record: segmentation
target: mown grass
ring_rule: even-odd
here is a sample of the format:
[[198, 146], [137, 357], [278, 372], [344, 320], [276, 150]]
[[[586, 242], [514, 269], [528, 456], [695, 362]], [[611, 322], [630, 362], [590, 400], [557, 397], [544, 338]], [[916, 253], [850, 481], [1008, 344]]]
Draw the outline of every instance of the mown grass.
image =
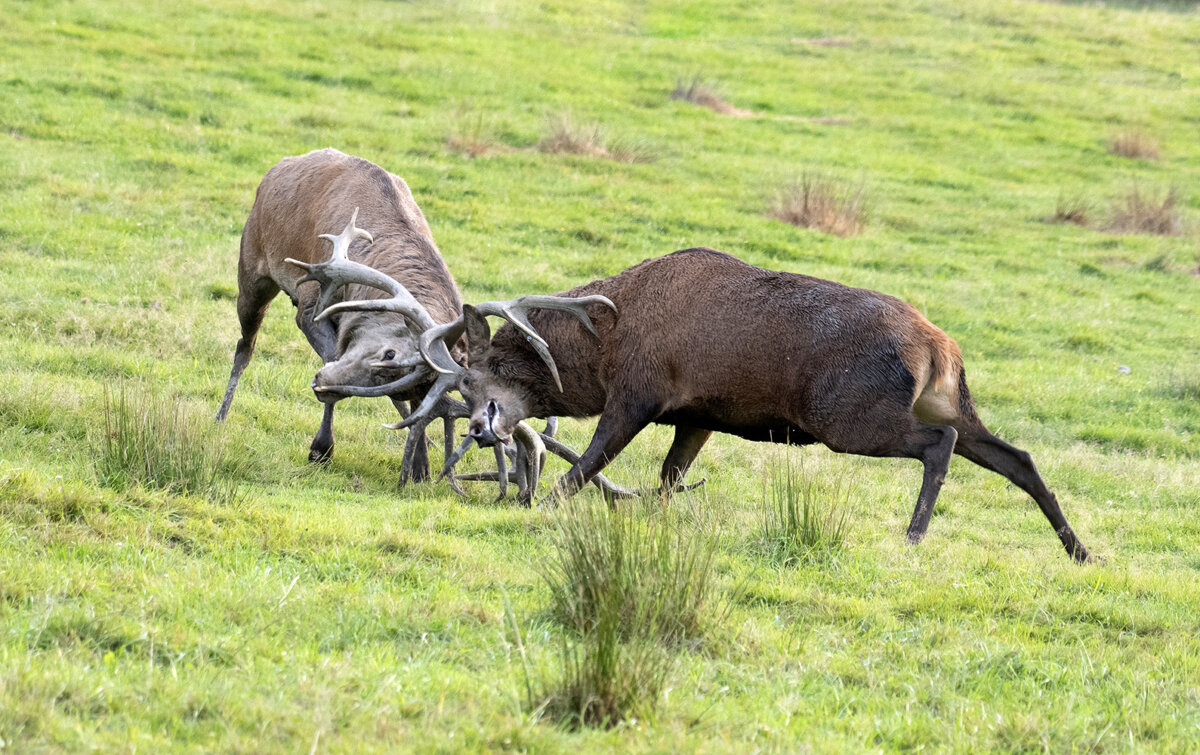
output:
[[[1192, 751], [1200, 744], [1197, 459], [1200, 455], [1197, 241], [1196, 60], [1180, 54], [1200, 38], [1200, 19], [1177, 4], [936, 3], [745, 4], [507, 3], [179, 3], [147, 6], [88, 1], [8, 4], [0, 40], [0, 558], [0, 739], [13, 751], [581, 750], [586, 751]], [[709, 479], [701, 511], [720, 526], [713, 611], [705, 610], [704, 642], [675, 648], [652, 718], [570, 730], [533, 711], [525, 681], [558, 671], [579, 634], [554, 616], [552, 594], [537, 568], [553, 556], [553, 526], [478, 485], [462, 503], [440, 484], [394, 489], [403, 436], [378, 427], [395, 412], [381, 399], [339, 405], [335, 459], [318, 468], [304, 461], [321, 413], [307, 386], [319, 364], [282, 299], [269, 312], [222, 441], [247, 466], [223, 471], [243, 497], [235, 507], [145, 484], [105, 487], [94, 471], [106, 391], [137, 382], [204, 418], [219, 404], [238, 333], [233, 308], [238, 236], [262, 174], [282, 156], [327, 146], [366, 156], [408, 180], [468, 301], [558, 291], [679, 247], [714, 245], [756, 264], [841, 280], [906, 298], [963, 345], [969, 385], [990, 428], [1031, 453], [1080, 536], [1106, 563], [1072, 566], [1034, 504], [1002, 479], [955, 458], [923, 545], [902, 543], [922, 474], [918, 462], [844, 457], [819, 449], [783, 450], [715, 436], [690, 475]], [[756, 548], [764, 479], [781, 459], [801, 456], [807, 478], [853, 482], [851, 527], [838, 557], [777, 562]], [[870, 178], [871, 222], [852, 238], [801, 229], [768, 216], [777, 188], [803, 173]], [[636, 145], [651, 145], [652, 163], [537, 150], [552, 113]], [[1159, 206], [1172, 185], [1179, 236], [1104, 229], [1109, 202], [1137, 185]], [[607, 471], [624, 484], [653, 476], [672, 434], [652, 426]], [[699, 72], [755, 117], [735, 118], [670, 97], [682, 72]], [[1060, 197], [1095, 197], [1089, 226], [1042, 222]], [[1153, 135], [1158, 160], [1110, 154], [1108, 139], [1133, 130]], [[577, 449], [590, 438], [591, 422], [564, 421], [563, 437]]]

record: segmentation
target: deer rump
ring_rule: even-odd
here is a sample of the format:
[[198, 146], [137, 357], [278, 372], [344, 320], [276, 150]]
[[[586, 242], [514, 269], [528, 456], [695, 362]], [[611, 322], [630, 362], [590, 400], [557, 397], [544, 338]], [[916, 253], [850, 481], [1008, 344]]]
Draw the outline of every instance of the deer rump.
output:
[[483, 446], [507, 435], [511, 424], [527, 416], [601, 416], [588, 449], [556, 485], [555, 495], [570, 495], [583, 486], [651, 422], [677, 427], [661, 471], [661, 493], [674, 491], [713, 430], [754, 440], [801, 444], [819, 442], [838, 452], [880, 457], [906, 457], [923, 461], [925, 474], [907, 536], [914, 544], [923, 538], [953, 452], [1007, 478], [1034, 498], [1071, 556], [1081, 562], [1089, 558], [1028, 455], [992, 435], [979, 419], [969, 392], [958, 345], [910, 305], [891, 296], [807, 276], [756, 268], [722, 252], [699, 247], [648, 260], [615, 275], [562, 293], [567, 298], [606, 296], [616, 311], [592, 304], [587, 310], [596, 323], [593, 336], [578, 318], [541, 310], [529, 316], [529, 325], [543, 338], [562, 374], [562, 391], [556, 389], [545, 361], [531, 348], [527, 334], [507, 324], [486, 344], [487, 326], [468, 304], [464, 309], [470, 366], [461, 388], [472, 413], [471, 434]]

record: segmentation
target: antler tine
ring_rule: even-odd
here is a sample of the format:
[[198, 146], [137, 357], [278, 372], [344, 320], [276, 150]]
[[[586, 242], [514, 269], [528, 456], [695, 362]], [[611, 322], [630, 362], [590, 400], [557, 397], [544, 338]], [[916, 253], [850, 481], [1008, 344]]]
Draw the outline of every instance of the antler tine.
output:
[[358, 236], [366, 238], [368, 242], [373, 243], [373, 236], [366, 230], [356, 227], [356, 222], [359, 211], [359, 207], [356, 207], [348, 224], [339, 235], [327, 234], [321, 234], [317, 237], [330, 240], [334, 246], [330, 261], [343, 260], [348, 260], [348, 252], [350, 244], [354, 237]]
[[450, 355], [448, 344], [457, 341], [465, 329], [465, 318], [461, 316], [452, 322], [432, 327], [423, 332], [418, 339], [418, 348], [426, 363], [435, 371], [444, 375], [457, 375], [462, 371], [462, 367]]
[[406, 288], [385, 274], [355, 262], [345, 262], [344, 265], [353, 266], [362, 270], [346, 270], [345, 283], [361, 283], [389, 290], [373, 281], [384, 279], [392, 284], [391, 289], [392, 297], [383, 299], [370, 299], [339, 302], [322, 310], [314, 319], [318, 321], [334, 313], [344, 311], [381, 311], [401, 314], [419, 333], [435, 327], [436, 323], [421, 304], [416, 300]]
[[[360, 208], [356, 207], [348, 224], [339, 235], [321, 234], [317, 237], [327, 239], [334, 245], [330, 259], [323, 263], [306, 263], [289, 257], [285, 261], [306, 270], [307, 274], [298, 282], [316, 281], [321, 287], [316, 308], [317, 313], [325, 310], [329, 305], [335, 292], [342, 286], [351, 282], [361, 282], [393, 293], [391, 278], [349, 260], [348, 254], [351, 243], [357, 237], [362, 237], [373, 243], [373, 236], [367, 231], [356, 226], [356, 220]], [[376, 274], [361, 280], [344, 280], [344, 274], [355, 266], [364, 268]]]
[[389, 429], [403, 429], [432, 417], [439, 416], [444, 413], [435, 411], [445, 394], [456, 386], [458, 374], [439, 376], [417, 409], [399, 423], [383, 425]]
[[587, 306], [593, 304], [603, 304], [616, 311], [615, 305], [606, 297], [599, 295], [592, 295], [578, 298], [540, 295], [531, 295], [504, 302], [485, 302], [476, 306], [476, 310], [482, 314], [503, 317], [524, 333], [532, 346], [549, 368], [556, 385], [561, 392], [563, 388], [559, 374], [546, 342], [533, 328], [528, 319], [528, 312], [537, 309], [552, 309], [567, 312], [576, 316], [593, 335], [597, 333], [586, 311]]
[[[308, 271], [299, 282], [316, 281], [322, 286], [316, 305], [314, 321], [318, 321], [334, 313], [345, 310], [366, 311], [387, 311], [401, 314], [420, 332], [436, 324], [424, 308], [403, 285], [385, 273], [348, 258], [349, 246], [355, 237], [364, 237], [373, 243], [373, 235], [355, 225], [358, 213], [356, 208], [348, 225], [338, 235], [320, 234], [319, 238], [328, 239], [334, 246], [330, 259], [322, 263], [306, 263], [288, 257], [286, 261]], [[390, 293], [392, 298], [343, 302], [330, 306], [335, 292], [343, 286], [355, 283], [370, 286]]]
[[328, 393], [341, 396], [374, 397], [390, 396], [402, 393], [418, 386], [430, 377], [432, 373], [423, 364], [417, 369], [394, 381], [374, 387], [346, 385], [328, 386], [319, 386], [313, 389], [319, 393]]

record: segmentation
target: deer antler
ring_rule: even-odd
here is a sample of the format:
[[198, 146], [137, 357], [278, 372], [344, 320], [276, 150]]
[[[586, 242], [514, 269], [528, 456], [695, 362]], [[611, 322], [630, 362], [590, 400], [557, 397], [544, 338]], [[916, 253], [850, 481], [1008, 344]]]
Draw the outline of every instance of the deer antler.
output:
[[[499, 316], [509, 321], [523, 333], [550, 370], [557, 387], [562, 390], [561, 380], [547, 343], [533, 328], [528, 319], [528, 312], [537, 309], [553, 309], [573, 314], [594, 334], [595, 330], [586, 310], [587, 305], [602, 304], [616, 310], [615, 305], [606, 297], [598, 295], [577, 298], [539, 295], [530, 295], [507, 301], [489, 301], [475, 306], [475, 310], [486, 316]], [[416, 411], [402, 422], [386, 426], [393, 429], [402, 429], [423, 420], [434, 408], [445, 393], [454, 388], [464, 369], [450, 355], [448, 344], [457, 341], [466, 329], [465, 315], [449, 323], [431, 326], [422, 330], [418, 338], [418, 347], [427, 364], [440, 375]], [[327, 312], [340, 309], [385, 309], [372, 300], [336, 304], [318, 317], [323, 317]], [[401, 301], [407, 293], [399, 283], [395, 284], [402, 290], [390, 300], [379, 300], [385, 303]]]
[[[307, 270], [307, 274], [301, 281], [318, 281], [321, 285], [321, 292], [317, 303], [315, 321], [319, 321], [332, 314], [349, 309], [360, 311], [388, 311], [400, 314], [420, 333], [437, 324], [426, 310], [409, 292], [406, 288], [390, 276], [380, 271], [349, 259], [348, 250], [353, 238], [361, 236], [373, 242], [372, 234], [355, 226], [358, 211], [356, 207], [348, 226], [339, 235], [323, 234], [319, 235], [335, 245], [330, 259], [323, 263], [306, 263], [289, 257], [285, 261]], [[343, 286], [356, 283], [370, 286], [391, 294], [391, 298], [374, 299], [330, 304], [334, 292]]]
[[474, 307], [478, 312], [486, 316], [499, 316], [507, 320], [525, 335], [532, 346], [550, 370], [555, 383], [560, 392], [563, 388], [557, 369], [546, 342], [533, 328], [528, 319], [528, 313], [535, 309], [551, 309], [568, 312], [578, 318], [593, 336], [597, 333], [586, 311], [587, 306], [593, 304], [603, 304], [616, 311], [615, 305], [606, 297], [599, 295], [592, 295], [578, 298], [540, 295], [529, 295], [505, 302], [484, 302]]
[[[341, 275], [347, 265], [359, 265], [349, 260], [348, 253], [350, 245], [355, 237], [362, 237], [373, 243], [373, 236], [366, 230], [356, 227], [356, 221], [359, 210], [356, 206], [350, 222], [339, 235], [322, 234], [318, 236], [332, 242], [333, 246], [330, 260], [324, 263], [307, 263], [289, 257], [285, 261], [304, 269], [308, 272], [299, 282], [315, 281], [321, 285], [315, 311], [322, 312], [329, 306], [335, 292], [343, 285], [349, 282], [360, 282], [342, 280]], [[388, 290], [385, 285], [375, 285], [384, 281], [375, 281], [367, 284]]]

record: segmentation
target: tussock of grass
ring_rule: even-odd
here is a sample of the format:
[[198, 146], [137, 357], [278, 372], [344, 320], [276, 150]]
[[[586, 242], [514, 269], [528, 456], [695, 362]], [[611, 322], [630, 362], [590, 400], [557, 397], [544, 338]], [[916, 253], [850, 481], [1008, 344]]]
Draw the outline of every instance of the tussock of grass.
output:
[[[240, 498], [238, 472], [243, 464], [227, 452], [223, 426], [214, 424], [206, 417], [193, 416], [177, 403], [142, 389], [130, 389], [122, 387], [115, 399], [106, 390], [104, 406], [104, 432], [97, 444], [95, 466], [101, 484], [119, 490], [139, 486], [162, 489], [172, 493], [197, 495], [219, 504], [236, 503]], [[226, 473], [231, 466], [235, 474]]]
[[598, 122], [579, 123], [568, 113], [560, 113], [549, 118], [542, 138], [536, 146], [539, 151], [549, 154], [573, 154], [607, 158], [618, 162], [635, 163], [648, 163], [658, 159], [654, 148], [646, 142], [634, 139], [622, 139], [606, 143], [606, 138]]
[[1179, 195], [1176, 187], [1169, 188], [1164, 195], [1158, 196], [1144, 192], [1141, 187], [1135, 184], [1113, 205], [1106, 229], [1114, 233], [1128, 233], [1175, 236], [1183, 233], [1183, 223], [1179, 208]]
[[705, 107], [721, 114], [739, 117], [746, 117], [752, 115], [751, 111], [735, 107], [726, 101], [718, 92], [714, 84], [707, 83], [698, 76], [694, 76], [691, 80], [677, 79], [675, 88], [670, 95], [671, 100], [679, 100]]
[[815, 562], [824, 560], [837, 554], [845, 547], [849, 532], [852, 507], [849, 485], [842, 479], [834, 479], [822, 489], [817, 483], [794, 469], [789, 458], [784, 466], [772, 469], [764, 480], [763, 493], [756, 536], [758, 550], [774, 563], [786, 566], [800, 561]]
[[1157, 160], [1159, 156], [1159, 146], [1157, 141], [1141, 130], [1132, 130], [1114, 134], [1108, 141], [1108, 150], [1111, 154], [1131, 159], [1148, 160]]
[[1091, 224], [1095, 209], [1093, 200], [1081, 194], [1068, 195], [1062, 194], [1057, 200], [1054, 213], [1046, 219], [1046, 222], [1060, 224], [1070, 224], [1085, 227]]
[[600, 503], [578, 501], [564, 505], [552, 516], [554, 555], [542, 574], [552, 594], [552, 613], [565, 626], [585, 635], [612, 621], [613, 628], [629, 637], [647, 630], [667, 644], [678, 644], [701, 636], [714, 595], [714, 558], [718, 540], [712, 531], [697, 530], [673, 509], [662, 510], [657, 502], [624, 506], [612, 510]]
[[607, 152], [604, 147], [604, 138], [598, 122], [587, 124], [578, 123], [566, 112], [549, 117], [542, 139], [537, 144], [539, 151], [550, 154], [573, 154], [597, 156], [606, 156]]
[[716, 534], [698, 529], [654, 503], [643, 509], [638, 505], [612, 510], [600, 503], [577, 501], [564, 506], [552, 516], [554, 555], [542, 574], [551, 591], [553, 615], [570, 631], [560, 644], [561, 676], [548, 682], [541, 695], [546, 713], [568, 725], [610, 726], [632, 717], [652, 716], [673, 664], [672, 650], [700, 636], [719, 611], [714, 612]]
[[845, 184], [833, 178], [812, 172], [805, 172], [799, 178], [782, 189], [770, 211], [772, 216], [790, 224], [843, 237], [857, 236], [865, 227], [869, 213], [865, 182], [860, 182], [856, 185]]
[[491, 124], [482, 111], [460, 111], [455, 119], [453, 129], [446, 139], [446, 145], [449, 150], [473, 158], [485, 156], [497, 150], [497, 141]]

